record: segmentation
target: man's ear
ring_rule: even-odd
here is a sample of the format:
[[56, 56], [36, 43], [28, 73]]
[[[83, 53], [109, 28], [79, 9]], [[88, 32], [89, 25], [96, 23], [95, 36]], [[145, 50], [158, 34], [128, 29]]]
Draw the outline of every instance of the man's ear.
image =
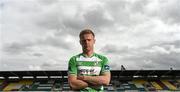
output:
[[96, 41], [96, 39], [94, 39], [94, 44]]

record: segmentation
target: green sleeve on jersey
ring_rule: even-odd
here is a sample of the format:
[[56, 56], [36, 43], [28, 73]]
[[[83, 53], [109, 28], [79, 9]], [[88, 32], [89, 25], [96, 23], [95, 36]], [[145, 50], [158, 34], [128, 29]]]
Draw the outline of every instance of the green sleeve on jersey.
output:
[[72, 74], [77, 75], [77, 69], [76, 60], [75, 59], [77, 58], [73, 57], [69, 60], [68, 69], [68, 74]]
[[109, 62], [107, 58], [105, 56], [103, 59], [102, 69], [101, 70], [101, 74], [103, 74], [105, 72], [109, 72], [110, 70]]

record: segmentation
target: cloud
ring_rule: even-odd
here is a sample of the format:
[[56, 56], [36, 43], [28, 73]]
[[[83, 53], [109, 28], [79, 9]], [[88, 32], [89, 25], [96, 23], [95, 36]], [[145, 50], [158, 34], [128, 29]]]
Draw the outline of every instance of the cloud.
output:
[[67, 68], [68, 64], [64, 62], [61, 62], [64, 60], [55, 59], [51, 59], [41, 64], [40, 67], [44, 70], [59, 70], [60, 69], [67, 70]]
[[127, 47], [119, 47], [115, 45], [112, 44], [108, 44], [106, 45], [99, 50], [103, 52], [103, 53], [112, 54], [123, 54], [124, 52], [128, 52], [129, 48]]
[[175, 47], [173, 44], [167, 43], [163, 45], [161, 42], [158, 46], [158, 44], [150, 46], [139, 48], [126, 48], [128, 47], [121, 48], [123, 47], [118, 48], [114, 45], [107, 45], [102, 48], [102, 53], [106, 53], [110, 58], [110, 64], [113, 69], [119, 69], [120, 65], [124, 65], [127, 69], [170, 69], [171, 67], [175, 69], [179, 69], [180, 64], [179, 61], [180, 60], [179, 55], [180, 54], [179, 52], [180, 48], [179, 47]]
[[90, 7], [89, 11], [88, 9], [87, 12], [84, 13], [83, 16], [87, 24], [89, 24], [94, 27], [96, 28], [100, 27], [104, 27], [108, 25], [109, 26], [113, 25], [113, 19], [110, 18], [113, 18], [109, 15], [110, 16], [108, 19], [108, 13], [106, 13], [106, 11], [102, 8], [104, 7], [98, 6], [92, 6], [94, 7]]
[[37, 40], [37, 44], [47, 46], [52, 46], [57, 48], [66, 49], [71, 49], [71, 46], [69, 45], [70, 43], [65, 41], [63, 38], [65, 37], [47, 37], [47, 38], [39, 40], [38, 42]]
[[165, 49], [165, 48], [157, 46], [153, 46], [152, 49], [148, 50], [147, 51], [147, 52], [154, 53], [167, 54], [171, 53]]
[[51, 5], [59, 2], [58, 1], [58, 0], [37, 0], [40, 4], [45, 5]]
[[[43, 39], [37, 39], [36, 41], [32, 42], [33, 41], [19, 42], [15, 42], [3, 44], [3, 51], [8, 53], [11, 54], [21, 54], [23, 52], [32, 52], [34, 51], [33, 47], [37, 46], [41, 46], [45, 48], [47, 46], [49, 46], [62, 49], [71, 49], [71, 46], [68, 44], [72, 44], [70, 42], [66, 41], [66, 40], [62, 35], [61, 37], [48, 35], [49, 36], [47, 36]], [[33, 54], [36, 55], [38, 54]], [[40, 55], [39, 53], [38, 55]], [[67, 39], [67, 36], [66, 37]]]
[[[180, 49], [180, 40], [176, 40], [170, 43], [169, 44], [173, 44], [175, 47], [179, 47]], [[169, 43], [164, 43], [166, 44], [161, 44], [164, 45], [165, 45]]]
[[111, 15], [114, 20], [113, 22], [117, 25], [119, 26], [128, 27], [126, 26], [131, 27], [133, 27], [144, 22], [145, 21], [147, 21], [149, 19], [143, 11], [144, 11], [144, 7], [149, 3], [147, 0], [146, 1], [142, 0], [131, 1], [123, 0], [118, 1], [118, 0], [113, 1], [113, 2], [109, 0], [106, 0], [106, 2], [104, 4], [106, 8], [106, 11]]
[[[174, 24], [178, 23], [179, 25], [180, 19], [180, 13], [178, 12], [176, 11], [178, 11], [180, 7], [179, 8], [180, 2], [179, 0], [174, 0], [170, 1], [166, 0], [167, 1], [163, 1], [157, 0], [159, 1], [154, 1], [149, 3], [146, 8], [147, 9], [146, 13], [147, 11], [147, 14], [154, 16], [152, 17], [157, 17], [159, 18], [166, 23], [170, 24]], [[159, 6], [158, 7], [158, 8], [155, 7]]]
[[[144, 56], [153, 62], [150, 64], [153, 64], [148, 66], [150, 66], [154, 65], [153, 68], [158, 69], [166, 69], [172, 67], [176, 69], [180, 69], [179, 68], [180, 63], [178, 62], [180, 58], [176, 56], [180, 55], [179, 54], [179, 53], [164, 54], [156, 54], [158, 53], [155, 54], [149, 53], [149, 55]], [[141, 66], [143, 66], [142, 64]], [[145, 66], [144, 68], [146, 68]]]
[[2, 46], [2, 59], [0, 62], [1, 69], [6, 70], [23, 69], [21, 70], [36, 69], [46, 70], [66, 69], [68, 57], [77, 54], [75, 53], [81, 52], [78, 35], [81, 30], [85, 28], [91, 28], [96, 33], [96, 51], [106, 55], [109, 57], [110, 63], [113, 69], [119, 69], [120, 65], [124, 65], [128, 69], [168, 69], [172, 67], [178, 70], [180, 66], [179, 62], [180, 58], [178, 57], [180, 52], [180, 28], [179, 23], [180, 13], [178, 12], [180, 4], [178, 0], [167, 0], [163, 1], [159, 0], [154, 1], [146, 0], [135, 0], [131, 1], [127, 0], [108, 0], [102, 1], [98, 0], [77, 0], [76, 2], [71, 0], [29, 0], [25, 1], [13, 0], [3, 0], [0, 4], [0, 16], [0, 24], [2, 27], [0, 38]]
[[41, 53], [33, 53], [33, 57], [34, 56], [40, 57], [44, 55]]
[[36, 15], [37, 20], [35, 22], [36, 26], [41, 27], [45, 29], [53, 29], [58, 30], [60, 27], [61, 23], [58, 17], [58, 13], [57, 15], [56, 12], [46, 12], [48, 13], [43, 13], [38, 15], [37, 17]]
[[31, 43], [19, 43], [15, 42], [10, 44], [5, 44], [5, 46], [3, 48], [4, 51], [11, 54], [20, 54], [25, 51], [30, 51], [29, 46], [31, 46]]
[[42, 70], [40, 66], [36, 65], [30, 65], [28, 66], [29, 70]]
[[[23, 55], [23, 58], [22, 55], [13, 55], [15, 56], [10, 55], [6, 56], [4, 53], [1, 59], [1, 68], [0, 69], [3, 71], [8, 71], [19, 70], [24, 71], [25, 70], [29, 70], [28, 66], [33, 65], [38, 65], [44, 60], [40, 59], [37, 59], [33, 57], [28, 57], [30, 56]], [[9, 57], [10, 56], [12, 57]]]

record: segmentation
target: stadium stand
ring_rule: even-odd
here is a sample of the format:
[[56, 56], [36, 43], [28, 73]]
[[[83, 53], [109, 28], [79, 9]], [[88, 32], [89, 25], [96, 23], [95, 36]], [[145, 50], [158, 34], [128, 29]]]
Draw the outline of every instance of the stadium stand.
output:
[[[180, 70], [113, 70], [112, 69], [111, 74], [112, 75], [110, 85], [104, 87], [105, 91], [127, 92], [137, 92], [152, 91], [154, 92], [161, 91], [176, 92], [174, 91], [180, 92]], [[0, 71], [0, 91], [71, 91], [71, 89], [68, 83], [67, 76], [67, 71]]]

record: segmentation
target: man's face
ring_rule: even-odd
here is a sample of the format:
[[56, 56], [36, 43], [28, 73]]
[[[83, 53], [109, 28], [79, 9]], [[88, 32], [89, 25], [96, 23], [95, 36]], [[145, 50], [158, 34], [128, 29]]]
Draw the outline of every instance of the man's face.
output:
[[94, 47], [95, 40], [92, 34], [83, 34], [85, 35], [81, 36], [80, 41], [80, 43], [83, 49], [84, 52], [85, 50], [85, 52], [93, 50], [93, 45]]

